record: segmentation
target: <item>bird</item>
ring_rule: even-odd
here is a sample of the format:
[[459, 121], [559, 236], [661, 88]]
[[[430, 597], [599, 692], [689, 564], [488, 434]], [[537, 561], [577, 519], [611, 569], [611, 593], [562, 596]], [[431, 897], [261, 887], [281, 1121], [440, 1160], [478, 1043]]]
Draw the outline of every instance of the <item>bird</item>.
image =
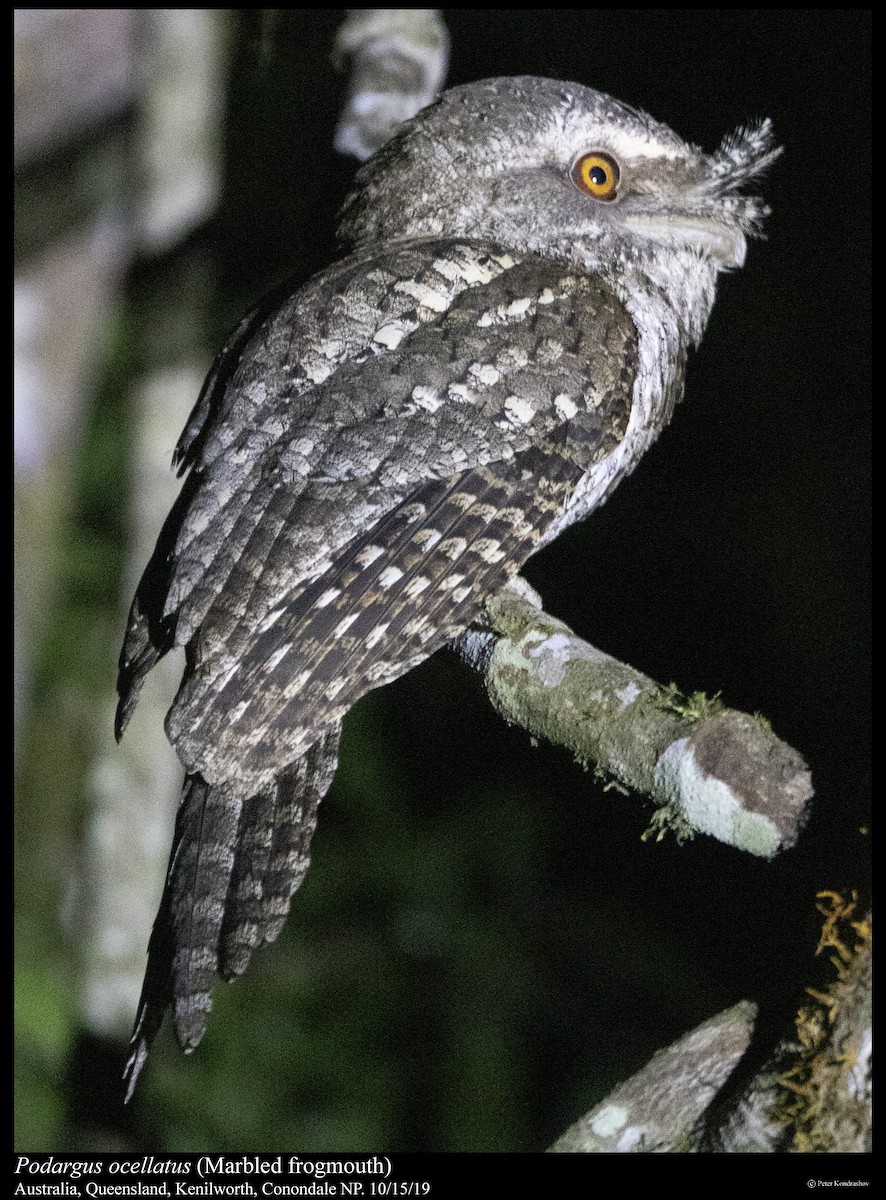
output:
[[476, 81], [443, 92], [361, 167], [340, 215], [342, 257], [294, 292], [262, 302], [242, 319], [218, 355], [174, 452], [173, 464], [185, 479], [133, 599], [119, 665], [116, 735], [121, 738], [147, 673], [174, 645], [185, 649], [183, 676], [165, 727], [186, 772], [164, 892], [149, 941], [147, 966], [124, 1076], [128, 1099], [168, 1008], [182, 1050], [193, 1051], [205, 1033], [215, 979], [240, 976], [256, 948], [277, 938], [306, 870], [318, 807], [334, 776], [342, 718], [362, 695], [401, 676], [479, 621], [484, 605], [536, 552], [603, 503], [667, 425], [682, 394], [687, 354], [703, 337], [720, 274], [743, 266], [748, 236], [760, 235], [768, 206], [744, 190], [779, 154], [769, 120], [741, 126], [708, 155], [642, 111], [578, 83], [524, 76]]

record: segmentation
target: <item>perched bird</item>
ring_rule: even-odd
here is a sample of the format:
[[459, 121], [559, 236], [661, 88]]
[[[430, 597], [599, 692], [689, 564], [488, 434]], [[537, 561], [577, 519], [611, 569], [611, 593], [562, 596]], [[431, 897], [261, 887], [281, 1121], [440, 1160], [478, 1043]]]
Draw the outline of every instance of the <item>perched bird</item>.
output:
[[640, 111], [578, 84], [521, 76], [452, 88], [414, 118], [360, 170], [339, 231], [352, 252], [282, 301], [263, 305], [244, 318], [217, 359], [175, 451], [175, 464], [188, 475], [135, 595], [120, 661], [117, 736], [126, 726], [146, 673], [174, 644], [186, 647], [186, 668], [165, 727], [187, 772], [163, 900], [150, 940], [148, 965], [126, 1072], [130, 1093], [168, 1006], [183, 1049], [195, 1047], [205, 1031], [213, 978], [240, 975], [255, 948], [277, 937], [306, 866], [319, 803], [334, 775], [341, 719], [365, 692], [395, 679], [462, 633], [531, 554], [601, 504], [665, 427], [681, 394], [687, 350], [703, 336], [720, 272], [743, 264], [746, 235], [758, 232], [766, 207], [740, 190], [777, 156], [768, 122], [735, 131], [709, 156]]

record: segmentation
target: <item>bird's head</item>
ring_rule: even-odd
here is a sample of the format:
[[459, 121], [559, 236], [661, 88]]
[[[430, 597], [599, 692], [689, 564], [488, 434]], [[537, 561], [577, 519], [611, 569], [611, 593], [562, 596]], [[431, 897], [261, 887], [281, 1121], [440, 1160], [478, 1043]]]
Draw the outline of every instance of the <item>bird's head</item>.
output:
[[769, 121], [736, 130], [709, 156], [644, 113], [587, 87], [529, 76], [478, 82], [451, 89], [402, 128], [395, 138], [362, 168], [343, 212], [341, 235], [356, 246], [407, 237], [461, 236], [491, 240], [513, 249], [565, 256], [591, 265], [606, 255], [632, 256], [653, 248], [659, 252], [685, 252], [706, 258], [718, 270], [742, 265], [747, 235], [757, 234], [768, 209], [759, 199], [741, 190], [778, 156]]

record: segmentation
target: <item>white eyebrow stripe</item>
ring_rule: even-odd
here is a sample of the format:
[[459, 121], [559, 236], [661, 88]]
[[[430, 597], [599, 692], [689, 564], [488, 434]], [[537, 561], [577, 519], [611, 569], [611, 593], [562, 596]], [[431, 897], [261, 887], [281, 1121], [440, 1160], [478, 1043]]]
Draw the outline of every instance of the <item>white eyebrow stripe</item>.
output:
[[679, 146], [659, 141], [651, 134], [646, 136], [608, 125], [601, 132], [598, 145], [588, 145], [584, 153], [595, 149], [610, 150], [618, 157], [628, 160], [635, 159], [664, 158], [673, 160], [685, 157], [686, 151]]

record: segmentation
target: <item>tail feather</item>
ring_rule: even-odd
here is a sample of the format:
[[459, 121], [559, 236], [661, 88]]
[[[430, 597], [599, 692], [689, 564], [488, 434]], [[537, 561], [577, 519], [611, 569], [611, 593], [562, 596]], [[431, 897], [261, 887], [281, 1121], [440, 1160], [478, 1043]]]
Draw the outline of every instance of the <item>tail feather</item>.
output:
[[229, 885], [220, 942], [219, 973], [229, 980], [242, 973], [248, 964], [253, 951], [264, 942], [263, 930], [262, 900], [265, 877], [271, 852], [282, 781], [277, 779], [268, 787], [249, 798], [243, 805], [233, 873]]
[[171, 883], [172, 897], [173, 954], [171, 964], [174, 1024], [182, 1050], [192, 1050], [202, 1038], [211, 1006], [210, 990], [218, 968], [218, 947], [225, 911], [227, 891], [234, 864], [242, 802], [229, 785], [210, 786], [198, 777], [198, 783], [191, 786], [186, 797], [188, 835], [181, 839], [174, 858]]
[[283, 785], [284, 794], [278, 815], [263, 896], [263, 911], [266, 941], [271, 942], [279, 935], [288, 913], [291, 897], [301, 884], [309, 864], [310, 841], [316, 823], [318, 803], [330, 786], [337, 766], [340, 724], [335, 724], [297, 761], [284, 778]]
[[162, 900], [152, 931], [148, 949], [148, 961], [133, 1032], [130, 1042], [130, 1055], [124, 1071], [127, 1101], [131, 1098], [137, 1079], [146, 1060], [149, 1049], [161, 1026], [166, 1009], [175, 1002], [173, 965], [176, 949], [177, 920], [176, 915], [180, 893], [180, 859], [194, 836], [194, 829], [202, 824], [202, 810], [210, 789], [200, 776], [192, 775], [186, 778], [176, 821], [176, 827]]
[[163, 897], [148, 947], [148, 963], [124, 1076], [128, 1101], [168, 1007], [172, 1008], [177, 1039], [185, 1052], [194, 1049], [204, 1034], [211, 1005], [211, 986], [217, 974], [230, 979], [244, 971], [255, 948], [276, 938], [282, 928], [292, 895], [305, 875], [319, 803], [331, 783], [337, 763], [339, 727], [329, 728], [309, 751], [268, 786], [242, 800], [231, 785], [210, 785], [199, 775], [189, 775], [185, 782]]
[[260, 793], [244, 806], [234, 872], [229, 889], [220, 950], [220, 974], [229, 979], [243, 973], [255, 948], [275, 940], [284, 925], [292, 896], [302, 882], [309, 863], [310, 842], [316, 825], [318, 806], [331, 783], [336, 768], [340, 725], [329, 729], [307, 753], [277, 778], [272, 793]]

